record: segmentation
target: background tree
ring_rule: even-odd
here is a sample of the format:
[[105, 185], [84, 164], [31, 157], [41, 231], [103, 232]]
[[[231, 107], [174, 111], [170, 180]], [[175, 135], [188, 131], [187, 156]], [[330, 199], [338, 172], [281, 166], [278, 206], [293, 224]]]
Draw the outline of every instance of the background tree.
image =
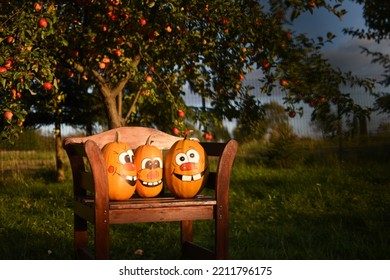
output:
[[[249, 114], [254, 121], [260, 117], [262, 108], [253, 102], [253, 98], [242, 85], [247, 73], [255, 70], [259, 71], [264, 93], [271, 93], [274, 87], [280, 86], [285, 93], [286, 108], [291, 117], [302, 111], [296, 104], [303, 101], [317, 107], [318, 101], [329, 102], [337, 91], [340, 82], [349, 78], [345, 74], [335, 70], [323, 59], [320, 50], [324, 43], [332, 41], [333, 35], [313, 40], [302, 34], [295, 34], [287, 28], [303, 12], [313, 12], [318, 8], [323, 8], [339, 17], [346, 13], [339, 6], [342, 0], [325, 1], [249, 0], [217, 0], [213, 1], [153, 0], [136, 1], [124, 0], [78, 0], [74, 1], [56, 0], [1, 1], [0, 28], [0, 110], [5, 114], [1, 122], [2, 138], [12, 139], [21, 129], [27, 113], [50, 113], [56, 124], [57, 151], [60, 151], [61, 134], [57, 132], [62, 122], [66, 122], [66, 115], [81, 119], [80, 106], [68, 101], [77, 100], [73, 95], [95, 98], [94, 94], [88, 95], [88, 89], [101, 96], [97, 99], [104, 105], [109, 129], [131, 124], [153, 126], [179, 134], [186, 130], [185, 123], [178, 116], [178, 110], [185, 110], [188, 117], [194, 117], [193, 122], [215, 127], [221, 126], [223, 118], [234, 119], [240, 118], [249, 103], [254, 112]], [[185, 108], [183, 85], [187, 85], [211, 104], [209, 108], [192, 112]], [[70, 90], [69, 78], [81, 80], [79, 91]]]
[[[390, 2], [385, 0], [352, 0], [357, 3], [361, 4], [363, 8], [363, 14], [367, 28], [363, 29], [349, 28], [344, 30], [346, 34], [362, 39], [372, 40], [379, 43], [389, 39], [390, 33]], [[385, 53], [373, 51], [366, 47], [362, 47], [363, 52], [373, 57], [373, 63], [377, 63], [383, 66], [384, 70], [383, 80], [379, 82], [388, 87], [390, 84], [390, 60], [389, 53]], [[377, 93], [376, 109], [385, 113], [390, 113], [390, 97], [389, 93]]]
[[[274, 83], [282, 77], [288, 79], [304, 61], [292, 61], [282, 64], [291, 57], [302, 57], [317, 51], [318, 46], [301, 36], [295, 37], [285, 26], [289, 19], [321, 6], [341, 16], [343, 12], [323, 1], [266, 1], [262, 4], [256, 1], [198, 1], [194, 3], [176, 0], [166, 1], [86, 0], [70, 1], [53, 0], [49, 1], [3, 1], [1, 5], [2, 15], [1, 35], [2, 65], [9, 65], [7, 59], [12, 59], [12, 68], [1, 73], [2, 90], [10, 92], [14, 88], [28, 95], [31, 85], [44, 86], [45, 81], [53, 84], [53, 98], [59, 93], [59, 84], [63, 82], [57, 76], [59, 71], [76, 71], [99, 90], [107, 112], [109, 128], [116, 127], [137, 121], [148, 119], [148, 125], [162, 119], [174, 126], [177, 110], [184, 106], [182, 86], [187, 82], [199, 94], [212, 101], [214, 121], [218, 122], [223, 115], [236, 116], [234, 100], [246, 99], [241, 83], [244, 76], [254, 67], [263, 69], [267, 75], [266, 86]], [[2, 101], [2, 111], [12, 110], [19, 120], [23, 120], [23, 100], [16, 101], [11, 98]], [[150, 110], [142, 111], [143, 105], [162, 109], [156, 110], [155, 116], [150, 116]], [[148, 118], [142, 118], [143, 113], [149, 114]], [[23, 84], [19, 78], [24, 78]]]

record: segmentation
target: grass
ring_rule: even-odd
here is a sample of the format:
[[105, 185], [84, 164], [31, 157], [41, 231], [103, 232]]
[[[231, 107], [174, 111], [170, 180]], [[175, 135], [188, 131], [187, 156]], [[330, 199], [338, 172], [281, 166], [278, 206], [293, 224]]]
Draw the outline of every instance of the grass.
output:
[[[390, 205], [389, 146], [384, 144], [367, 145], [344, 150], [343, 161], [338, 161], [337, 153], [333, 153], [332, 146], [310, 142], [300, 142], [286, 169], [265, 164], [262, 158], [265, 147], [255, 142], [240, 146], [231, 181], [230, 204], [230, 258], [235, 259], [390, 259]], [[14, 171], [13, 176], [3, 173], [0, 189], [0, 259], [73, 259], [72, 245], [73, 227], [71, 184], [69, 170], [67, 182], [59, 183], [54, 182], [54, 169], [42, 164], [41, 168]], [[111, 254], [114, 259], [180, 259], [179, 228], [178, 223], [151, 223], [149, 224], [117, 225], [111, 228]], [[195, 223], [195, 239], [206, 246], [212, 246], [211, 235], [206, 232], [213, 227], [208, 221]], [[12, 160], [2, 158], [3, 165]], [[46, 162], [47, 156], [37, 160]]]

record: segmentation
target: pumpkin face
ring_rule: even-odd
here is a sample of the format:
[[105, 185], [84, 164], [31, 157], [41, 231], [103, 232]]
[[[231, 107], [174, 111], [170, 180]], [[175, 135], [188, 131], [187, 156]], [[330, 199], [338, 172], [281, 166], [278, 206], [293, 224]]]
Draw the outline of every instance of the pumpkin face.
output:
[[146, 144], [138, 147], [135, 151], [135, 162], [137, 173], [136, 192], [142, 197], [153, 197], [158, 195], [161, 191], [163, 187], [162, 176], [163, 178], [163, 158], [162, 151], [155, 146], [151, 145], [147, 142]]
[[208, 158], [202, 146], [196, 140], [190, 140], [184, 139], [176, 142], [169, 150], [165, 160], [164, 171], [164, 175], [168, 189], [176, 196], [182, 198], [191, 198], [198, 194], [203, 188], [205, 183], [206, 183], [209, 171], [208, 166]]
[[136, 170], [134, 162], [134, 154], [130, 147], [125, 143], [117, 142], [113, 142], [105, 145], [102, 150], [103, 156], [105, 160], [108, 173], [108, 177], [109, 197], [110, 200], [125, 200], [130, 198], [134, 194], [135, 190], [136, 181], [137, 177]]

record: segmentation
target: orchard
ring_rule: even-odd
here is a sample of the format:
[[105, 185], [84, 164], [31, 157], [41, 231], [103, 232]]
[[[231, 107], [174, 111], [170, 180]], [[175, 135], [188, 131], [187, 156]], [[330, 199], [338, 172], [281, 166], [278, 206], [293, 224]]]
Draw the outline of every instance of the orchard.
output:
[[[230, 119], [238, 118], [245, 102], [249, 98], [248, 89], [242, 85], [246, 75], [255, 70], [259, 71], [264, 93], [272, 93], [273, 87], [281, 87], [286, 94], [286, 109], [290, 116], [295, 116], [297, 102], [309, 103], [322, 97], [331, 100], [339, 91], [339, 84], [349, 77], [333, 69], [320, 53], [321, 47], [332, 39], [332, 35], [314, 40], [291, 31], [291, 23], [304, 12], [315, 13], [317, 9], [325, 9], [339, 17], [345, 13], [340, 7], [341, 0], [291, 1], [217, 0], [213, 1], [151, 0], [136, 1], [124, 0], [14, 0], [5, 0], [0, 5], [0, 111], [9, 116], [1, 121], [2, 139], [12, 139], [22, 131], [23, 125], [30, 115], [40, 112], [49, 112], [56, 122], [64, 122], [68, 119], [83, 121], [79, 115], [82, 105], [86, 111], [93, 107], [82, 102], [72, 105], [69, 100], [74, 100], [79, 93], [68, 89], [72, 86], [86, 89], [93, 93], [82, 98], [91, 98], [97, 94], [95, 104], [102, 104], [105, 109], [107, 126], [111, 128], [134, 124], [152, 126], [179, 135], [186, 129], [178, 129], [177, 122], [183, 122], [184, 117], [203, 125], [203, 132], [207, 132], [207, 121], [219, 126], [223, 117]], [[195, 93], [210, 101], [211, 107], [197, 109], [190, 113], [183, 100], [183, 85], [188, 85]], [[322, 106], [322, 101], [315, 106]]]

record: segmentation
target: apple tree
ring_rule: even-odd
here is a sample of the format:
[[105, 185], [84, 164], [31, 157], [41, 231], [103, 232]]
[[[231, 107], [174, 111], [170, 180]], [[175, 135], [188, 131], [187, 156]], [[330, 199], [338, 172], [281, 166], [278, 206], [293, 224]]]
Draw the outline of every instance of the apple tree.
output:
[[[378, 43], [389, 39], [390, 33], [390, 2], [385, 0], [372, 0], [368, 1], [364, 0], [353, 0], [357, 3], [363, 5], [363, 16], [367, 27], [364, 29], [349, 28], [345, 30], [345, 33], [361, 39], [373, 40]], [[373, 62], [381, 65], [384, 69], [384, 79], [380, 81], [383, 85], [388, 86], [390, 85], [390, 59], [388, 53], [373, 51], [366, 47], [362, 47], [362, 50], [368, 55], [372, 56]], [[387, 93], [377, 93], [376, 109], [384, 113], [390, 113], [390, 95]]]
[[[332, 40], [332, 34], [314, 41], [303, 34], [296, 34], [288, 28], [300, 14], [323, 8], [339, 17], [345, 12], [340, 7], [341, 0], [299, 0], [295, 1], [281, 0], [256, 1], [252, 0], [217, 0], [213, 1], [153, 0], [132, 1], [128, 0], [18, 0], [1, 2], [0, 47], [0, 110], [5, 113], [1, 123], [3, 138], [9, 138], [20, 131], [27, 113], [45, 110], [53, 112], [56, 119], [64, 112], [65, 100], [78, 91], [69, 92], [69, 78], [77, 79], [93, 91], [99, 93], [106, 112], [109, 129], [131, 124], [156, 126], [164, 130], [180, 134], [185, 130], [183, 118], [177, 117], [180, 110], [195, 122], [220, 124], [222, 118], [237, 119], [248, 100], [252, 98], [242, 83], [249, 72], [258, 71], [265, 93], [271, 93], [274, 87], [279, 86], [285, 91], [286, 109], [291, 117], [301, 110], [295, 105], [301, 101], [310, 103], [314, 106], [330, 101], [338, 91], [340, 81], [346, 79], [343, 73], [335, 70], [323, 59], [320, 52], [322, 45]], [[189, 86], [194, 92], [210, 102], [211, 107], [194, 110], [185, 107], [183, 86]], [[44, 102], [34, 97], [44, 95]]]

